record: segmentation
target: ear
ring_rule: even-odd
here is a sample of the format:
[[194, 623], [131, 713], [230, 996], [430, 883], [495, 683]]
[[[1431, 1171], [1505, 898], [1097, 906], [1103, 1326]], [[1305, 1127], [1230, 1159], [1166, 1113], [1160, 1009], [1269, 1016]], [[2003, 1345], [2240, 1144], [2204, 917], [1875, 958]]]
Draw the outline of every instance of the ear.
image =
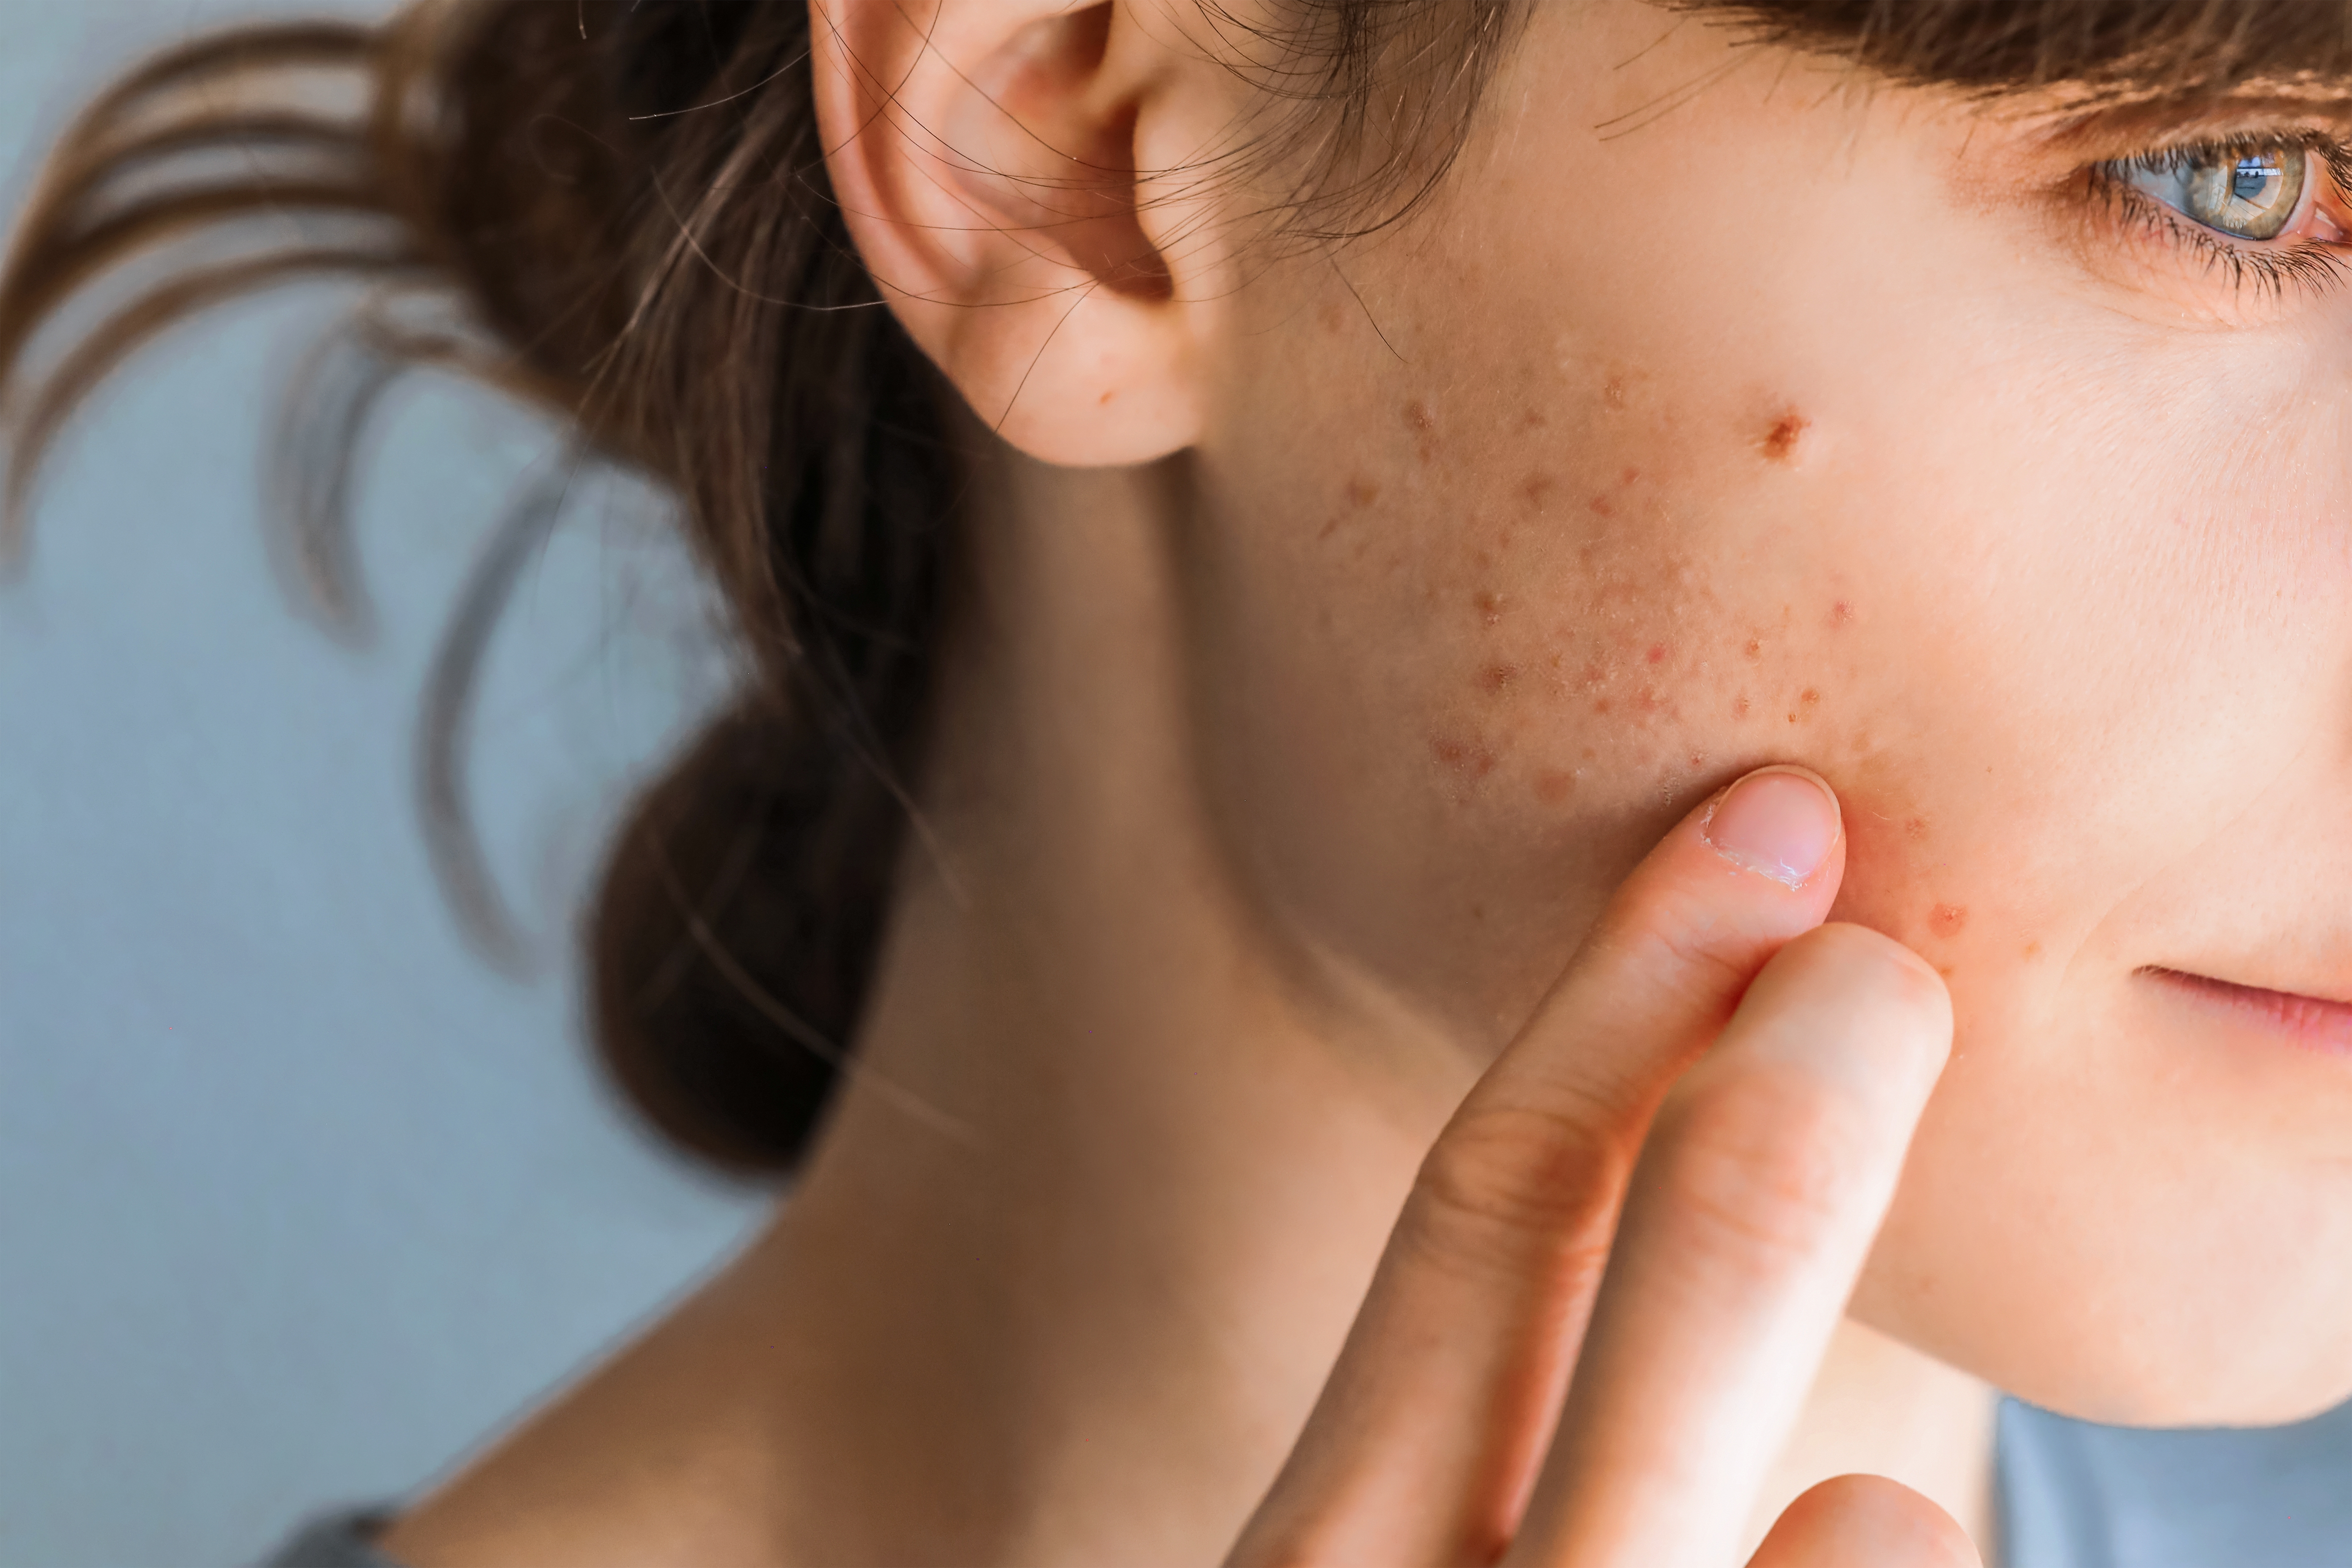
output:
[[1190, 230], [1174, 197], [1146, 193], [1138, 180], [1139, 146], [1201, 146], [1171, 125], [1186, 113], [1177, 80], [1202, 62], [1181, 60], [1138, 25], [1128, 0], [1100, 0], [1074, 8], [1053, 0], [810, 0], [817, 118], [834, 189], [858, 249], [892, 309], [984, 420], [1018, 448], [1048, 462], [1085, 466], [1147, 462], [1192, 444], [1202, 424], [1195, 367], [1212, 253], [1189, 236], [1181, 267], [1167, 241]]

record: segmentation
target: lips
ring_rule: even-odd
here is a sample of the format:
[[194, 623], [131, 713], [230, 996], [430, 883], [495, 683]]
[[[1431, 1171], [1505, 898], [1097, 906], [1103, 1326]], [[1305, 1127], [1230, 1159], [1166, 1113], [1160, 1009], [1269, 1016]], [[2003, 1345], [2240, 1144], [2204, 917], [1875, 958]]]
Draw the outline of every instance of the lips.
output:
[[2352, 1057], [2352, 1003], [2302, 994], [2247, 986], [2203, 975], [2150, 966], [2138, 971], [2195, 1004], [2218, 1010], [2242, 1022], [2256, 1024], [2307, 1048], [2336, 1055]]

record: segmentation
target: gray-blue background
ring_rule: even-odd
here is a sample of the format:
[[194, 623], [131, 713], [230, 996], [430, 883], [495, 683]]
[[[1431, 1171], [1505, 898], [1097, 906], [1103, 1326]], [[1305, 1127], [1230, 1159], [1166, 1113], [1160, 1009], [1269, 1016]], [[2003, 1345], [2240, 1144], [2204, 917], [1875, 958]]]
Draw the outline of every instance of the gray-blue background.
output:
[[[276, 584], [255, 518], [268, 392], [337, 302], [316, 288], [184, 329], [131, 368], [72, 435], [47, 486], [23, 579], [0, 587], [0, 1563], [14, 1568], [205, 1568], [252, 1557], [304, 1509], [407, 1490], [535, 1397], [724, 1252], [757, 1213], [749, 1199], [704, 1186], [630, 1133], [601, 1094], [579, 1045], [565, 926], [622, 788], [717, 682], [690, 590], [646, 505], [609, 492], [586, 496], [530, 576], [499, 636], [481, 706], [476, 789], [506, 886], [541, 937], [545, 972], [523, 986], [496, 977], [464, 949], [428, 876], [409, 800], [411, 716], [436, 630], [502, 498], [550, 455], [533, 422], [443, 382], [402, 396], [363, 483], [362, 557], [383, 615], [376, 645], [354, 653], [301, 620]], [[214, 0], [0, 0], [0, 188], [13, 212], [44, 140], [112, 71], [158, 42], [254, 6]]]

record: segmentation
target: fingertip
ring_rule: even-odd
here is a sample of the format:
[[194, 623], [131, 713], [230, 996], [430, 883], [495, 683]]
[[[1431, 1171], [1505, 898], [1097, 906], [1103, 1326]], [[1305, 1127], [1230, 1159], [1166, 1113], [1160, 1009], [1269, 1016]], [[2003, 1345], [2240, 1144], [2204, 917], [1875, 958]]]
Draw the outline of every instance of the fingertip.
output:
[[1749, 1562], [1749, 1568], [1982, 1568], [1982, 1557], [1965, 1531], [1950, 1514], [1923, 1494], [1883, 1476], [1851, 1473], [1821, 1482], [1799, 1497], [1783, 1511]]
[[1793, 764], [1771, 764], [1747, 773], [1709, 801], [1700, 813], [1697, 835], [1726, 862], [1794, 890], [1801, 890], [1830, 870], [1842, 856], [1843, 842], [1842, 811], [1835, 792], [1819, 775]]

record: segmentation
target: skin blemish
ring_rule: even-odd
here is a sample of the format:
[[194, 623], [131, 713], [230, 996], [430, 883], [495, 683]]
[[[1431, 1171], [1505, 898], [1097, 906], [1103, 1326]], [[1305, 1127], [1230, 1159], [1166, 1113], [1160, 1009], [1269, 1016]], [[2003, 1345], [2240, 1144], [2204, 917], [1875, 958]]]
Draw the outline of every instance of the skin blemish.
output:
[[2042, 956], [2043, 950], [2041, 943], [2035, 941], [2027, 943], [2022, 951], [2022, 958], [2028, 962], [2037, 961]]
[[1345, 308], [1337, 302], [1324, 304], [1318, 314], [1318, 324], [1327, 334], [1337, 334], [1344, 329], [1347, 315]]
[[1490, 626], [1499, 623], [1504, 609], [1504, 601], [1501, 596], [1490, 590], [1477, 591], [1473, 597], [1473, 605], [1482, 623]]
[[1948, 904], [1939, 904], [1933, 906], [1928, 916], [1929, 928], [1934, 935], [1942, 938], [1949, 938], [1957, 936], [1965, 926], [1969, 918], [1969, 912], [1965, 906]]
[[1547, 497], [1555, 486], [1556, 481], [1549, 476], [1541, 474], [1532, 474], [1523, 483], [1521, 488], [1523, 496], [1533, 509], [1541, 511], [1544, 507]]
[[1434, 429], [1436, 422], [1433, 413], [1426, 402], [1420, 400], [1415, 400], [1405, 406], [1404, 413], [1405, 422], [1409, 427], [1418, 432], [1429, 432]]
[[1786, 464], [1793, 462], [1810, 422], [1794, 411], [1780, 415], [1759, 440], [1759, 446], [1764, 456], [1773, 462]]
[[1547, 803], [1559, 803], [1574, 791], [1576, 780], [1573, 771], [1561, 769], [1547, 769], [1538, 773], [1534, 779], [1533, 791], [1538, 800]]
[[1476, 683], [1479, 688], [1489, 695], [1499, 695], [1517, 681], [1519, 670], [1517, 665], [1498, 663], [1486, 665], [1480, 671]]
[[1630, 486], [1637, 482], [1641, 476], [1641, 470], [1634, 466], [1626, 466], [1621, 471], [1620, 481], [1621, 486]]
[[1352, 506], [1360, 509], [1370, 507], [1378, 497], [1381, 489], [1378, 484], [1365, 477], [1358, 476], [1349, 482], [1347, 491], [1347, 498]]
[[1750, 638], [1746, 643], [1743, 649], [1744, 656], [1752, 661], [1759, 659], [1762, 652], [1762, 644], [1759, 639]]
[[1667, 655], [1667, 647], [1662, 643], [1654, 643], [1646, 651], [1646, 661], [1653, 665], [1664, 663]]
[[1830, 614], [1830, 624], [1836, 629], [1851, 624], [1854, 618], [1853, 609], [1848, 601], [1839, 601], [1832, 605]]
[[1606, 495], [1596, 495], [1589, 501], [1589, 507], [1595, 514], [1603, 517], [1613, 516], [1614, 507]]
[[1929, 824], [1925, 817], [1915, 816], [1906, 820], [1902, 826], [1905, 838], [1913, 841], [1924, 841], [1928, 835]]
[[1449, 737], [1436, 737], [1431, 742], [1433, 755], [1447, 769], [1468, 780], [1482, 779], [1494, 768], [1496, 759], [1493, 752], [1482, 745]]
[[1612, 711], [1612, 700], [1604, 696], [1596, 700], [1592, 706], [1592, 711], [1598, 715], [1606, 715]]
[[1521, 428], [1529, 430], [1544, 428], [1548, 423], [1547, 417], [1541, 409], [1531, 407], [1524, 413], [1521, 423]]
[[1743, 719], [1748, 716], [1750, 708], [1749, 699], [1744, 693], [1736, 697], [1732, 706], [1732, 711], [1735, 717]]
[[1098, 401], [1099, 405], [1107, 406], [1112, 402], [1116, 395], [1116, 388], [1104, 391]]
[[1804, 688], [1800, 696], [1801, 707], [1809, 709], [1819, 704], [1822, 695], [1816, 688]]
[[1318, 539], [1328, 539], [1336, 532], [1339, 525], [1339, 518], [1336, 515], [1327, 518], [1317, 535]]
[[1621, 412], [1626, 407], [1627, 396], [1626, 388], [1623, 377], [1620, 375], [1611, 375], [1604, 383], [1601, 397], [1604, 407], [1612, 413]]

